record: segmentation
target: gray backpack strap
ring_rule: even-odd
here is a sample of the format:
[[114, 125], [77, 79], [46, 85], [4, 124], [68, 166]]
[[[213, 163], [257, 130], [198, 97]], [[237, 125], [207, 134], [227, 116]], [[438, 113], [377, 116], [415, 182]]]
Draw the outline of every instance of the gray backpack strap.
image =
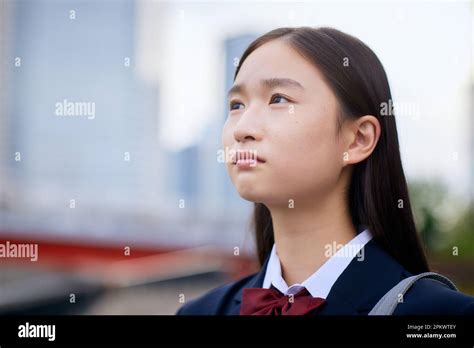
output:
[[427, 272], [411, 276], [406, 278], [401, 281], [390, 290], [382, 297], [368, 314], [369, 315], [392, 315], [396, 308], [399, 302], [400, 295], [404, 296], [405, 294], [411, 287], [416, 281], [422, 278], [428, 278], [436, 280], [446, 285], [452, 289], [458, 291], [457, 287], [455, 286], [453, 282], [446, 277], [437, 273], [431, 272]]

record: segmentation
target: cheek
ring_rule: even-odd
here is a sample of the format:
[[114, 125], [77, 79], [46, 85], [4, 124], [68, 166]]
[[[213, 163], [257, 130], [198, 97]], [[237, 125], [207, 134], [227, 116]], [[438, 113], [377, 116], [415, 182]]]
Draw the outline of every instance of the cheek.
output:
[[232, 145], [233, 139], [231, 127], [229, 120], [226, 120], [223, 127], [221, 139], [222, 143], [222, 145], [224, 148], [229, 146]]
[[292, 191], [302, 193], [321, 189], [336, 182], [341, 166], [340, 151], [336, 139], [335, 129], [326, 124], [314, 121], [303, 124], [298, 124], [294, 127], [288, 127], [282, 138], [276, 143], [280, 143], [278, 151], [281, 155], [276, 170], [278, 174], [275, 178], [280, 182], [291, 183]]
[[221, 138], [222, 148], [222, 159], [228, 173], [232, 180], [232, 172], [231, 170], [233, 165], [231, 162], [232, 156], [231, 147], [235, 141], [233, 133], [233, 126], [228, 119], [223, 127]]

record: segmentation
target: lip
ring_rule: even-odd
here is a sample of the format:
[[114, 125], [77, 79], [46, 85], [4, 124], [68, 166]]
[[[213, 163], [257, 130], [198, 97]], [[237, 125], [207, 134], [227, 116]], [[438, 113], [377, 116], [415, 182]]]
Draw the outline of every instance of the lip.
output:
[[262, 164], [266, 162], [262, 157], [256, 155], [256, 150], [236, 150], [236, 153], [233, 159], [233, 164], [237, 166], [240, 169], [250, 169], [258, 165], [258, 164]]

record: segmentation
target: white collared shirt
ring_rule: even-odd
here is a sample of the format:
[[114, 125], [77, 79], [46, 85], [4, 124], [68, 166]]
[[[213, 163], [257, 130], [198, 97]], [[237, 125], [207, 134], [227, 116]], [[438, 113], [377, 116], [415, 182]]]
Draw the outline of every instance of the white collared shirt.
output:
[[304, 281], [300, 284], [294, 284], [289, 287], [281, 275], [281, 266], [275, 244], [273, 245], [269, 261], [268, 262], [265, 277], [263, 283], [263, 288], [268, 288], [272, 285], [285, 295], [296, 294], [305, 287], [313, 297], [319, 297], [325, 299], [329, 293], [333, 285], [355, 256], [359, 261], [363, 261], [364, 255], [363, 246], [372, 239], [372, 235], [368, 229], [366, 229], [354, 237], [354, 238], [342, 247], [335, 245], [329, 245], [324, 249], [332, 255], [323, 265]]

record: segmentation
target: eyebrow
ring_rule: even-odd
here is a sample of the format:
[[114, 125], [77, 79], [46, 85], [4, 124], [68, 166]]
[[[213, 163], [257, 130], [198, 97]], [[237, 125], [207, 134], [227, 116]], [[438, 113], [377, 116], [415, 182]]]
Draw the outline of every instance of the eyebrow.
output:
[[[270, 89], [277, 87], [287, 87], [291, 88], [304, 89], [304, 88], [298, 81], [288, 78], [270, 78], [268, 79], [264, 79], [260, 80], [260, 84], [265, 88]], [[230, 97], [230, 95], [235, 94], [243, 93], [245, 89], [245, 84], [236, 84], [231, 87], [228, 92], [227, 96]]]

